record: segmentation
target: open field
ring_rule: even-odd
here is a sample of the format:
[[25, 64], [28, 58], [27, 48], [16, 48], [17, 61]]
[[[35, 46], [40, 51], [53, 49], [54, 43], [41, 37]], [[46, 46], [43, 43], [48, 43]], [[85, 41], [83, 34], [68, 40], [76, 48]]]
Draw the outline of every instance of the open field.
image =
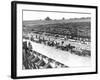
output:
[[91, 30], [91, 19], [89, 18], [79, 18], [81, 19], [76, 19], [62, 20], [50, 20], [48, 21], [44, 20], [40, 20], [28, 21], [23, 21], [23, 28], [24, 26], [23, 30], [26, 31], [32, 31], [45, 32], [54, 34], [67, 35], [75, 36], [80, 37], [90, 38]]

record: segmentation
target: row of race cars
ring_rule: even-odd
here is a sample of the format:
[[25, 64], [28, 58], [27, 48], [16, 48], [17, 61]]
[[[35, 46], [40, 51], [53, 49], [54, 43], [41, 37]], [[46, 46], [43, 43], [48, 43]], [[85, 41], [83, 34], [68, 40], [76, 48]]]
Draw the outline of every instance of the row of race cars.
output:
[[90, 45], [84, 44], [82, 44], [74, 40], [70, 39], [66, 39], [64, 40], [63, 38], [63, 40], [59, 37], [52, 36], [48, 36], [43, 34], [31, 33], [27, 34], [24, 34], [23, 37], [25, 39], [27, 39], [37, 43], [43, 44], [49, 46], [57, 48], [55, 49], [65, 50], [63, 51], [68, 51], [72, 54], [75, 54], [79, 56], [86, 56], [84, 57], [88, 56], [91, 56]]

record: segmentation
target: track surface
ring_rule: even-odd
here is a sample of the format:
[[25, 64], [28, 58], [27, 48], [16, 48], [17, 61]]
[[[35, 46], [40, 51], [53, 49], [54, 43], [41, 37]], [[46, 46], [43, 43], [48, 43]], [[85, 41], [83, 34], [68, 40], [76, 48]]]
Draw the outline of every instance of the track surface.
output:
[[[31, 42], [32, 46], [33, 46], [33, 50], [37, 51], [37, 52], [41, 53], [41, 54], [53, 59], [62, 63], [66, 65], [66, 66], [73, 67], [87, 67], [91, 66], [91, 57], [84, 57], [73, 54], [69, 53], [71, 52], [65, 51], [64, 51], [57, 49], [54, 47], [47, 46], [43, 44], [33, 42], [29, 40], [26, 41]], [[25, 41], [27, 40], [22, 40]]]

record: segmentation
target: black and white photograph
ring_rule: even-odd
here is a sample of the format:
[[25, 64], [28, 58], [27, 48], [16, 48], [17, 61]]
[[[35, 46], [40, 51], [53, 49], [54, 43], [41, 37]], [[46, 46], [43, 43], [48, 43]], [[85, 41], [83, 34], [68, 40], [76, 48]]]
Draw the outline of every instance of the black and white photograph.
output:
[[70, 12], [66, 13], [60, 12], [36, 11], [25, 11], [23, 10], [23, 31], [23, 53], [22, 51], [23, 57], [23, 69], [36, 69], [61, 68], [80, 67], [87, 67], [91, 66], [91, 17], [89, 13], [74, 13]]
[[16, 76], [18, 77], [29, 76], [37, 76], [50, 75], [71, 74], [92, 73], [96, 73], [96, 57], [97, 59], [96, 46], [96, 8], [92, 6], [93, 7], [87, 6], [75, 6], [69, 5], [63, 6], [59, 4], [52, 5], [48, 4], [48, 5], [40, 3], [35, 3], [31, 4], [25, 3], [27, 4], [15, 4], [17, 5], [16, 12], [17, 10], [16, 22], [17, 32], [16, 30], [17, 39], [16, 48], [17, 46], [16, 58], [17, 62], [16, 63], [16, 68], [17, 72]]

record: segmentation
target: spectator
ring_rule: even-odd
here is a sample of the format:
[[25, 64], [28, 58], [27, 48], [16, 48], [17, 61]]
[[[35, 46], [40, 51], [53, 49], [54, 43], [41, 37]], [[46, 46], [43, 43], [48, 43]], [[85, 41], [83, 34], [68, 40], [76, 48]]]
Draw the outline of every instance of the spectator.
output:
[[32, 52], [32, 46], [30, 42], [28, 44], [28, 50]]

